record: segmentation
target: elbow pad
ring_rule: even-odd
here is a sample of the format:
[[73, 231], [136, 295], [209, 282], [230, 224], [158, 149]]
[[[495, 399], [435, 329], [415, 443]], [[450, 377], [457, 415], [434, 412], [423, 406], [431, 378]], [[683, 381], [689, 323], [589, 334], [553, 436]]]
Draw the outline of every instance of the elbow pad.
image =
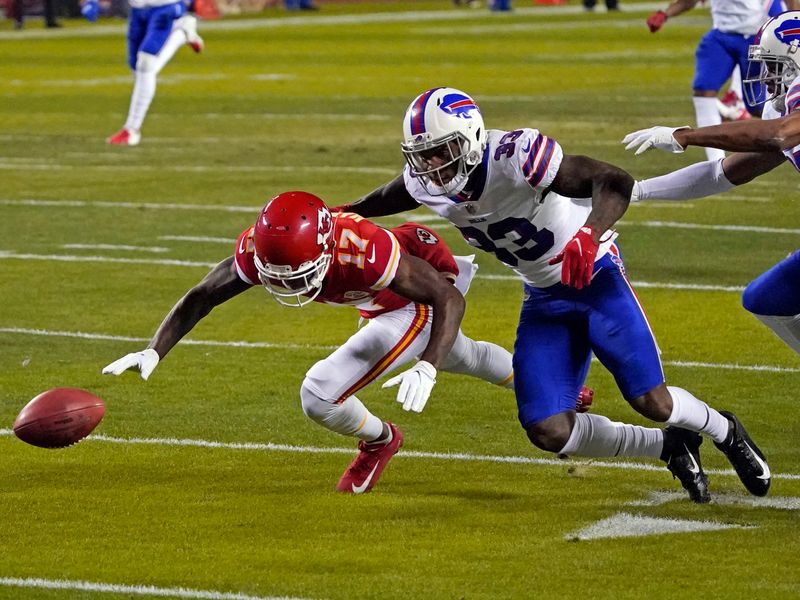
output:
[[701, 198], [725, 192], [735, 187], [726, 177], [722, 167], [723, 159], [697, 163], [668, 174], [636, 182], [632, 196], [631, 201], [655, 199], [680, 201]]

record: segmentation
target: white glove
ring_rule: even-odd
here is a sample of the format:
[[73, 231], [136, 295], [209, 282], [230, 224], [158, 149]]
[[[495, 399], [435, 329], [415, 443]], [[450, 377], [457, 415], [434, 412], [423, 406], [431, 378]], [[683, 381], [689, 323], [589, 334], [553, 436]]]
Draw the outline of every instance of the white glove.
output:
[[102, 374], [108, 374], [119, 375], [123, 372], [130, 369], [134, 369], [140, 372], [142, 379], [147, 380], [159, 362], [160, 358], [157, 352], [150, 348], [143, 351], [131, 353], [113, 362], [102, 369]]
[[410, 410], [419, 413], [424, 409], [436, 380], [437, 369], [427, 361], [420, 360], [414, 367], [388, 380], [381, 387], [386, 388], [400, 384], [397, 397], [397, 401], [403, 404], [403, 410]]
[[634, 181], [634, 185], [632, 189], [630, 200], [631, 203], [639, 202], [641, 199], [641, 181]]
[[657, 126], [646, 129], [639, 130], [628, 134], [622, 141], [623, 144], [627, 144], [624, 149], [629, 150], [637, 146], [639, 147], [634, 154], [638, 155], [652, 148], [674, 153], [680, 153], [684, 152], [684, 148], [675, 139], [673, 135], [674, 132], [681, 129], [688, 129], [688, 126], [674, 128], [662, 126]]

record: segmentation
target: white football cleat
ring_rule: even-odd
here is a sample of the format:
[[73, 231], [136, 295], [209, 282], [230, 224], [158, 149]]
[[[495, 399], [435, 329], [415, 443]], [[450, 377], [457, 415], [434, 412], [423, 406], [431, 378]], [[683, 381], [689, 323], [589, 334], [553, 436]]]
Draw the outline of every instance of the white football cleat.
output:
[[183, 30], [187, 38], [187, 44], [192, 48], [195, 53], [201, 53], [204, 47], [204, 42], [197, 32], [197, 18], [190, 14], [188, 14], [181, 17], [174, 22], [174, 26]]
[[106, 139], [106, 143], [113, 145], [135, 146], [139, 144], [141, 137], [140, 132], [123, 128], [119, 131]]

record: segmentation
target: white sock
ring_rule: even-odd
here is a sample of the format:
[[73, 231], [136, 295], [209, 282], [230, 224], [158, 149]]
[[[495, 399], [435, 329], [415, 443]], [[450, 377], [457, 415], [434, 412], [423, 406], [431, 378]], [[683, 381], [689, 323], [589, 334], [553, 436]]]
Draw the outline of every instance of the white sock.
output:
[[136, 131], [140, 130], [156, 91], [156, 76], [157, 72], [155, 69], [156, 57], [140, 51], [137, 56], [137, 65], [134, 75], [134, 86], [127, 120], [125, 124], [125, 129]]
[[739, 67], [737, 63], [735, 66], [731, 76], [729, 89], [735, 92], [739, 99], [743, 99], [743, 93], [741, 72]]
[[125, 125], [126, 129], [136, 131], [140, 130], [156, 91], [156, 78], [158, 74], [181, 46], [186, 45], [187, 37], [183, 29], [177, 28], [171, 32], [157, 56], [142, 52], [137, 53], [137, 62], [134, 77], [134, 85], [128, 117]]
[[617, 422], [613, 422], [604, 416], [587, 413], [577, 413], [574, 426], [569, 439], [559, 454], [595, 457], [613, 457], [617, 456], [640, 457], [652, 457], [659, 458], [663, 448], [663, 430], [656, 428], [648, 428]]
[[172, 29], [172, 31], [157, 56], [156, 69], [157, 74], [163, 68], [180, 48], [187, 43], [187, 36], [183, 29], [179, 28]]
[[327, 429], [343, 435], [353, 436], [368, 442], [373, 441], [380, 437], [383, 432], [383, 422], [373, 415], [369, 411], [357, 397], [351, 396], [339, 404], [321, 399], [303, 384], [300, 392], [303, 411], [310, 418]]
[[758, 319], [775, 332], [778, 337], [797, 353], [800, 353], [800, 314], [792, 316], [777, 316], [755, 315]]
[[[722, 120], [717, 107], [717, 97], [702, 97], [694, 96], [693, 100], [696, 116], [697, 126], [702, 127], [722, 124]], [[718, 160], [725, 157], [725, 151], [715, 148], [707, 148], [705, 149], [708, 160]]]
[[491, 383], [512, 389], [514, 388], [512, 357], [511, 353], [504, 348], [493, 343], [482, 341], [475, 341], [460, 332], [449, 355], [442, 363], [441, 370], [448, 372], [468, 375], [480, 378]]
[[724, 442], [729, 432], [730, 422], [716, 410], [710, 407], [704, 402], [698, 399], [689, 392], [681, 388], [673, 386], [666, 386], [672, 398], [673, 406], [672, 412], [666, 423], [710, 436], [715, 442]]

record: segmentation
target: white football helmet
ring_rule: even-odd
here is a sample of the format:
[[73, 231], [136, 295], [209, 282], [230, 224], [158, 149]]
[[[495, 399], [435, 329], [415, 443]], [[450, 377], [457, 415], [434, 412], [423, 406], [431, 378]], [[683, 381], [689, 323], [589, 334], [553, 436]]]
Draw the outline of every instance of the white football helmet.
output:
[[756, 105], [767, 100], [772, 100], [775, 108], [781, 112], [785, 109], [784, 102], [788, 87], [800, 74], [800, 11], [787, 11], [773, 18], [763, 25], [749, 49], [748, 56], [749, 60], [747, 76], [743, 82], [745, 99], [751, 105]]
[[401, 147], [413, 175], [419, 177], [429, 194], [436, 196], [457, 194], [465, 188], [469, 174], [481, 163], [486, 143], [486, 131], [480, 110], [472, 98], [463, 92], [453, 88], [434, 88], [421, 94], [411, 103], [404, 116], [403, 125], [404, 140]]

